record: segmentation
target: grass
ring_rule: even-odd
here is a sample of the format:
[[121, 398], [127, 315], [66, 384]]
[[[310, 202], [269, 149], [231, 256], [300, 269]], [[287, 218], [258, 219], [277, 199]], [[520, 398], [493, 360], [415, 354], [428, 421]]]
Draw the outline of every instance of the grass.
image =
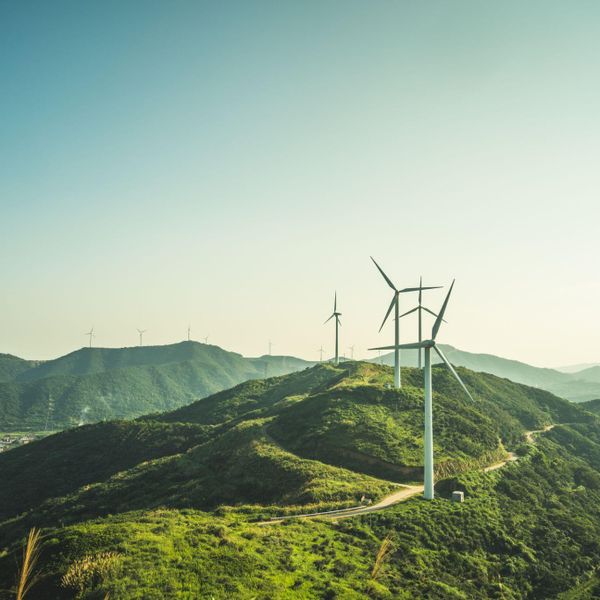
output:
[[16, 600], [25, 600], [32, 587], [40, 577], [39, 573], [35, 571], [39, 559], [40, 551], [40, 543], [41, 533], [37, 528], [32, 528], [29, 532], [26, 543], [23, 549], [23, 555], [18, 577], [18, 582], [16, 588]]

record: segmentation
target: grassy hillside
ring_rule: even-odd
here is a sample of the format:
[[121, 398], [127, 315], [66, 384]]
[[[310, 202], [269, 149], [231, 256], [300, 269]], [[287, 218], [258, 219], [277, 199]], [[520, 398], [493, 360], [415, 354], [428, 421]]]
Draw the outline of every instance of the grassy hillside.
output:
[[[535, 367], [519, 361], [504, 358], [489, 354], [473, 353], [463, 351], [448, 345], [440, 344], [441, 348], [451, 363], [478, 372], [489, 373], [519, 383], [544, 389], [558, 396], [576, 402], [580, 402], [600, 397], [600, 368], [573, 373], [562, 372], [552, 369]], [[412, 350], [402, 350], [402, 364], [408, 366], [417, 366], [417, 352]], [[376, 359], [371, 359], [371, 362], [381, 362], [387, 365], [393, 365], [393, 353], [389, 353]], [[436, 357], [433, 362], [441, 362]], [[589, 371], [589, 376], [584, 374]]]
[[[590, 594], [598, 585], [594, 574], [600, 557], [600, 476], [576, 451], [566, 451], [551, 437], [559, 429], [569, 437], [569, 427], [556, 429], [519, 463], [489, 474], [470, 472], [444, 483], [447, 489], [464, 489], [465, 504], [453, 504], [441, 497], [430, 503], [417, 498], [383, 512], [335, 523], [325, 521], [295, 521], [283, 525], [263, 527], [249, 522], [242, 511], [222, 510], [212, 514], [195, 510], [160, 509], [131, 512], [61, 527], [47, 537], [42, 555], [43, 578], [32, 590], [32, 598], [101, 598], [106, 592], [113, 598], [594, 598]], [[65, 573], [77, 573], [79, 563], [93, 570], [94, 577], [71, 578], [71, 585], [60, 584]], [[391, 540], [391, 551], [375, 576], [372, 575], [383, 539]], [[14, 572], [10, 554], [0, 560], [0, 579], [5, 582]]]
[[[337, 366], [321, 365], [285, 376], [247, 382], [171, 412], [134, 421], [91, 425], [67, 431], [0, 455], [0, 498], [0, 589], [11, 587], [20, 541], [31, 526], [42, 526], [47, 533], [42, 554], [42, 577], [31, 598], [142, 598], [415, 598], [551, 598], [593, 582], [594, 567], [600, 558], [600, 422], [594, 415], [547, 392], [489, 375], [459, 369], [477, 401], [471, 403], [444, 368], [434, 367], [434, 426], [438, 480], [435, 502], [414, 499], [383, 512], [339, 522], [303, 521], [264, 526], [255, 523], [266, 516], [355, 505], [363, 495], [375, 499], [394, 489], [397, 483], [421, 478], [423, 400], [420, 370], [405, 369], [403, 390], [391, 389], [392, 369], [358, 361]], [[505, 446], [521, 454], [519, 462], [485, 475], [480, 469], [505, 455]], [[394, 548], [378, 575], [371, 576], [378, 548], [388, 535]], [[524, 432], [552, 423], [568, 423], [540, 436], [536, 447], [526, 446]], [[464, 489], [467, 501], [460, 506], [444, 500], [453, 489]]]
[[0, 430], [44, 429], [50, 411], [49, 426], [52, 430], [108, 419], [136, 417], [145, 414], [172, 409], [249, 379], [264, 377], [265, 372], [275, 375], [302, 369], [311, 364], [291, 357], [266, 357], [248, 359], [215, 346], [191, 342], [168, 346], [115, 349], [85, 348], [55, 360], [45, 362], [21, 372], [11, 381], [0, 383]]
[[0, 354], [0, 382], [9, 381], [13, 380], [26, 371], [35, 367], [40, 362], [25, 360], [9, 354]]
[[590, 412], [600, 415], [600, 399], [597, 399], [589, 401], [582, 403], [581, 402], [581, 407]]

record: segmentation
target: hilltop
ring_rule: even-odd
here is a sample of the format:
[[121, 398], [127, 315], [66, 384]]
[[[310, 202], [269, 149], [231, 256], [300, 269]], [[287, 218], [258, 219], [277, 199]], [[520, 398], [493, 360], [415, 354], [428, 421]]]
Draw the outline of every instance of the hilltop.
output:
[[0, 365], [5, 364], [6, 381], [0, 382], [0, 430], [45, 429], [47, 423], [50, 430], [116, 418], [132, 418], [145, 414], [175, 408], [246, 380], [287, 373], [304, 368], [313, 364], [292, 357], [278, 356], [265, 356], [258, 358], [246, 358], [236, 353], [226, 351], [216, 346], [192, 342], [182, 342], [174, 345], [125, 348], [83, 348], [60, 358], [40, 363], [34, 363], [15, 359], [0, 361]]
[[8, 354], [0, 354], [0, 382], [13, 380], [14, 379], [24, 372], [33, 368], [40, 362], [36, 361], [30, 361]]

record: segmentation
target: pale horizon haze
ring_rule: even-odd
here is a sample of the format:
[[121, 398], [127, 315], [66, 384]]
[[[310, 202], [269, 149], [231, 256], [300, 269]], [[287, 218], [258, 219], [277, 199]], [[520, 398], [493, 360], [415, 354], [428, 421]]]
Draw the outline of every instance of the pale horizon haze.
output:
[[[374, 357], [366, 348], [393, 343], [392, 323], [377, 333], [392, 294], [368, 257], [372, 254], [398, 286], [445, 285], [457, 278], [439, 340], [470, 352], [487, 352], [545, 367], [600, 362], [599, 197], [600, 183], [600, 3], [589, 1], [447, 1], [201, 2], [184, 1], [22, 2], [0, 0], [0, 352], [36, 359], [54, 358], [88, 344], [84, 332], [95, 327], [94, 346], [136, 346], [137, 328], [146, 329], [144, 344], [163, 344], [186, 340], [188, 323], [193, 336], [249, 356], [266, 354], [270, 338], [275, 353], [317, 360], [321, 344], [333, 354], [333, 323], [322, 324], [332, 311], [335, 290], [342, 314], [341, 353], [354, 344], [356, 357]], [[438, 311], [446, 289], [424, 294], [425, 306]], [[416, 320], [402, 320], [402, 341], [416, 340]], [[413, 308], [416, 296], [402, 296], [402, 311]]]

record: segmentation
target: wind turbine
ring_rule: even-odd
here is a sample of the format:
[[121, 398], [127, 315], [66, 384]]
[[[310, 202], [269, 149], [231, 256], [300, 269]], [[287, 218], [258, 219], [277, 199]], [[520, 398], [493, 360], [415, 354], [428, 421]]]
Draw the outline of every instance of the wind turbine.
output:
[[454, 279], [432, 329], [431, 339], [419, 342], [376, 348], [371, 350], [409, 349], [424, 349], [424, 451], [424, 497], [430, 500], [434, 498], [434, 472], [433, 449], [432, 404], [431, 348], [435, 351], [449, 369], [470, 399], [474, 401], [472, 396], [454, 368], [447, 359], [436, 343], [436, 338], [443, 320], [444, 315], [454, 284]]
[[355, 346], [353, 345], [352, 345], [347, 348], [350, 350], [351, 356], [351, 360], [354, 360], [354, 350]]
[[89, 346], [91, 349], [92, 345], [92, 338], [95, 337], [94, 328], [93, 326], [90, 331], [84, 334], [85, 336], [89, 336]]
[[208, 343], [209, 336], [204, 336], [206, 337], [202, 338], [203, 339], [205, 344], [209, 344]]
[[339, 317], [343, 313], [337, 312], [337, 292], [335, 292], [334, 299], [334, 307], [333, 312], [330, 317], [326, 320], [324, 324], [325, 324], [333, 318], [335, 317], [335, 321], [336, 325], [335, 330], [335, 355], [334, 364], [337, 366], [339, 363], [339, 327], [341, 324]]
[[394, 388], [401, 388], [400, 354], [399, 347], [399, 327], [400, 323], [399, 304], [399, 294], [417, 291], [425, 289], [435, 289], [432, 287], [406, 288], [399, 290], [396, 287], [378, 264], [372, 256], [371, 259], [383, 277], [387, 284], [391, 287], [394, 292], [393, 297], [379, 331], [381, 331], [387, 320], [393, 308], [394, 310], [395, 331], [394, 352]]
[[191, 325], [188, 325], [187, 332], [187, 341], [190, 341], [191, 337]]
[[[422, 305], [422, 291], [426, 289], [435, 289], [443, 286], [435, 286], [434, 288], [428, 287], [423, 287], [422, 282], [422, 277], [420, 277], [419, 287], [418, 289], [419, 293], [418, 298], [418, 306], [400, 315], [400, 319], [418, 310], [418, 341], [422, 342], [422, 311], [425, 311], [433, 316], [437, 318], [437, 314], [431, 310]], [[420, 348], [418, 351], [418, 368], [422, 368], [422, 353]]]
[[324, 350], [322, 345], [321, 345], [319, 350], [320, 354], [320, 362], [323, 362], [323, 356]]
[[143, 344], [143, 334], [148, 330], [143, 330], [137, 329], [137, 330], [139, 334], [139, 345], [142, 346]]
[[268, 351], [269, 357], [272, 353], [272, 348], [273, 344], [271, 340], [269, 340], [268, 345]]

